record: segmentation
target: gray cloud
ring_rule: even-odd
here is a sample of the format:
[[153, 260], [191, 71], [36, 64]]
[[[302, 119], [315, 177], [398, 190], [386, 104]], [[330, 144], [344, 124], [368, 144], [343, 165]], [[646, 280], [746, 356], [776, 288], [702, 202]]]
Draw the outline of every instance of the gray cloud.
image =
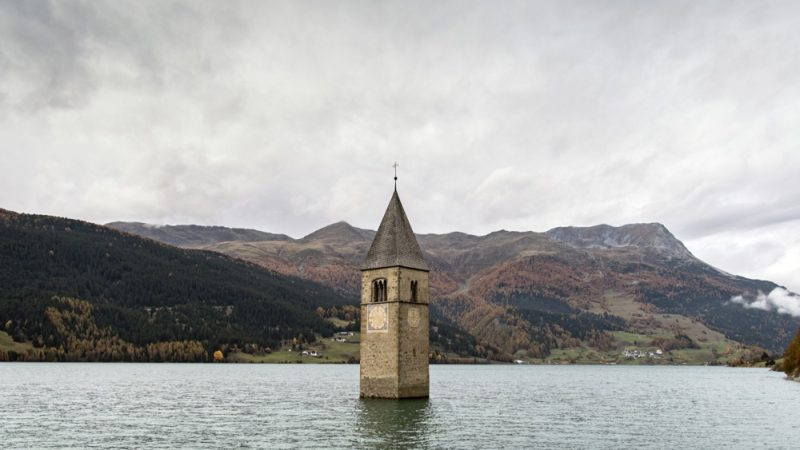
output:
[[[800, 287], [800, 243], [793, 237], [799, 217], [800, 117], [800, 41], [795, 38], [800, 5], [792, 2], [629, 2], [379, 2], [36, 2], [0, 2], [0, 207], [83, 218], [98, 222], [131, 219], [160, 223], [188, 222], [252, 227], [299, 236], [340, 218], [362, 227], [375, 227], [391, 191], [391, 162], [400, 161], [400, 191], [418, 232], [463, 231], [482, 234], [497, 229], [544, 230], [553, 226], [660, 221], [688, 243], [693, 252], [721, 268]], [[767, 269], [756, 264], [764, 247], [772, 255]], [[725, 253], [726, 238], [736, 259]]]
[[755, 299], [749, 300], [740, 295], [735, 296], [731, 298], [731, 302], [739, 304], [748, 309], [759, 309], [767, 311], [776, 311], [781, 314], [787, 314], [796, 317], [800, 317], [800, 296], [795, 295], [785, 289], [779, 288], [775, 288], [769, 294], [759, 293]]

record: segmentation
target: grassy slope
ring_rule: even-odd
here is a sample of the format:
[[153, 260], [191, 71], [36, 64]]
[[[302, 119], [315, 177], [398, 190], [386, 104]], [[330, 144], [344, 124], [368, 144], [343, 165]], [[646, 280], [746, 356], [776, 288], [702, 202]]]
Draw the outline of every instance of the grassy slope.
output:
[[642, 352], [655, 352], [658, 348], [649, 344], [656, 337], [671, 337], [667, 334], [655, 335], [647, 335], [618, 331], [609, 333], [614, 337], [614, 348], [608, 351], [601, 351], [584, 346], [566, 349], [556, 349], [546, 359], [530, 359], [531, 363], [560, 364], [602, 364], [611, 363], [632, 365], [655, 364], [677, 364], [700, 365], [708, 363], [724, 365], [731, 360], [754, 355], [752, 349], [726, 339], [703, 342], [697, 342], [699, 348], [693, 349], [679, 349], [666, 352], [658, 359], [644, 358], [630, 359], [623, 356], [625, 350], [638, 350]]
[[6, 332], [0, 331], [0, 350], [7, 351], [14, 351], [18, 353], [22, 353], [34, 348], [30, 342], [21, 343], [13, 341], [12, 337]]
[[305, 346], [307, 351], [315, 350], [322, 355], [321, 357], [303, 356], [299, 351], [290, 351], [290, 347], [285, 347], [279, 350], [266, 355], [259, 356], [242, 353], [235, 353], [228, 355], [227, 360], [231, 362], [274, 363], [345, 363], [352, 357], [358, 360], [360, 349], [360, 333], [355, 332], [352, 336], [343, 336], [347, 342], [336, 342], [332, 338], [320, 339], [316, 343]]

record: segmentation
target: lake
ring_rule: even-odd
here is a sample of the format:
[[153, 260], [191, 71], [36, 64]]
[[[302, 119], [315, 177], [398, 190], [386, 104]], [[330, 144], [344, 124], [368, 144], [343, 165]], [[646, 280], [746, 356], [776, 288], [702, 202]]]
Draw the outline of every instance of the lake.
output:
[[358, 398], [358, 365], [116, 364], [70, 363], [0, 363], [1, 418], [0, 444], [6, 448], [405, 448], [797, 448], [800, 442], [800, 383], [787, 381], [781, 374], [761, 369], [734, 369], [721, 367], [617, 366], [519, 366], [513, 365], [431, 366], [431, 398], [427, 400], [362, 400]]

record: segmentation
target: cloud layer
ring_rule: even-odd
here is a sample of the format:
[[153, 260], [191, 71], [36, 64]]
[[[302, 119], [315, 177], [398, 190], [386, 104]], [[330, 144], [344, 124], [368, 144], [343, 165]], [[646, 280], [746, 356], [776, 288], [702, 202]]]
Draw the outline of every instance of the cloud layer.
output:
[[776, 281], [800, 291], [800, 244], [794, 231], [800, 224], [800, 126], [800, 40], [796, 39], [800, 3], [661, 2], [367, 2], [88, 2], [0, 2], [0, 207], [106, 222], [116, 220], [244, 226], [299, 236], [339, 219], [374, 229], [392, 192], [392, 161], [400, 161], [399, 188], [416, 230], [423, 232], [461, 231], [482, 234], [499, 228], [542, 231], [555, 226], [661, 221], [698, 256], [725, 270]]
[[758, 309], [768, 311], [776, 311], [781, 314], [787, 314], [796, 317], [800, 317], [800, 297], [782, 288], [775, 288], [768, 294], [759, 292], [756, 299], [752, 301], [747, 300], [741, 296], [735, 296], [731, 298], [731, 302], [743, 305], [746, 308]]

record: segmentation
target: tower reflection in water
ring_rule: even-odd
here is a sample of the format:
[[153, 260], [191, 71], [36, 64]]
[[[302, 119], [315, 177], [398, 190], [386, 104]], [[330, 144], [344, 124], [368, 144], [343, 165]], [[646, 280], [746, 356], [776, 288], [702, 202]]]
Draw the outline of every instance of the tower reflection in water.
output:
[[379, 399], [360, 399], [358, 403], [358, 436], [360, 440], [358, 444], [376, 448], [423, 447], [430, 443], [430, 439], [434, 431], [431, 426], [433, 413], [430, 399], [407, 399], [401, 400]]

